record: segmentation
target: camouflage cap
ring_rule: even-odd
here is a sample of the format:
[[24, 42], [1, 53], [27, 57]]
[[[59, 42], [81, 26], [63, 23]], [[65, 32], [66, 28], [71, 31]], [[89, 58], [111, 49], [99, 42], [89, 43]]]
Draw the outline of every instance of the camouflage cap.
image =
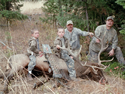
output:
[[66, 25], [73, 24], [72, 20], [68, 20]]
[[108, 16], [106, 20], [113, 20], [114, 22], [114, 17], [113, 16], [109, 16], [109, 18]]

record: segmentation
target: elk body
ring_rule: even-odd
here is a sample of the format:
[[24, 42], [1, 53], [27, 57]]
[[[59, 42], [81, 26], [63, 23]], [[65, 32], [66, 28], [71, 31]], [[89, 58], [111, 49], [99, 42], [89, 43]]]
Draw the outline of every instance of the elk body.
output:
[[[98, 81], [103, 78], [106, 80], [101, 69], [97, 68], [100, 66], [96, 63], [87, 62], [87, 65], [94, 66], [98, 67], [94, 69], [98, 71], [97, 72], [96, 74], [93, 69], [92, 68], [92, 67], [87, 66], [83, 66], [80, 64], [85, 64], [85, 62], [82, 62], [78, 61], [80, 62], [75, 62], [75, 64], [76, 76], [79, 77], [86, 75], [89, 75], [87, 76], [91, 78], [89, 79], [92, 79], [96, 81]], [[14, 73], [19, 71], [20, 70], [21, 70], [27, 66], [29, 62], [29, 59], [27, 55], [21, 54], [16, 54], [18, 55], [11, 56], [10, 60], [10, 64], [11, 68], [10, 72], [7, 76], [6, 80], [4, 84], [4, 92], [8, 91], [8, 82], [12, 77]], [[49, 67], [49, 64], [46, 62], [44, 62], [48, 60], [43, 56], [42, 57], [38, 57], [36, 58], [37, 62], [36, 60], [36, 66], [34, 67], [42, 71], [48, 71]], [[58, 68], [59, 69], [63, 69], [67, 71], [68, 72], [67, 66], [65, 62], [61, 59], [58, 58], [57, 60], [57, 57], [54, 55], [50, 55], [51, 58], [56, 60], [56, 64]]]

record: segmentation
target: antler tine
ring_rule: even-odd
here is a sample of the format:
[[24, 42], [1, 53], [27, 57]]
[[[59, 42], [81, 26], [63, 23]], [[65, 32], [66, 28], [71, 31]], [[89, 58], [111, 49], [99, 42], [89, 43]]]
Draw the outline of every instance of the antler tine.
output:
[[71, 50], [68, 48], [60, 47], [60, 49], [68, 51], [73, 57], [75, 57]]
[[101, 49], [98, 54], [98, 64], [101, 64], [102, 61], [100, 60], [100, 56], [103, 51], [108, 47], [108, 45], [104, 48], [101, 47]]
[[80, 45], [80, 48], [78, 54], [76, 56], [77, 58], [79, 54], [80, 56], [81, 48], [82, 50], [82, 45]]
[[115, 58], [113, 57], [112, 59], [108, 60], [103, 60], [100, 62], [109, 62], [113, 60]]
[[67, 51], [72, 55], [75, 60], [75, 61], [79, 62], [79, 58], [77, 58], [81, 51], [82, 46], [81, 44], [79, 51], [77, 55], [75, 56], [70, 49], [71, 48], [67, 48], [61, 47], [59, 48]]
[[99, 65], [103, 67], [99, 67], [90, 65], [86, 65], [87, 63], [86, 61], [85, 64], [80, 64], [83, 66], [91, 67], [92, 68], [94, 73], [97, 74], [97, 72], [96, 68], [99, 69], [103, 70], [107, 68], [107, 66], [105, 66], [102, 64]]
[[[102, 39], [99, 38], [97, 39], [100, 39], [101, 49], [98, 54], [98, 62], [99, 66], [101, 63], [102, 62], [108, 62], [113, 60], [115, 58], [113, 58], [110, 60], [103, 60], [101, 61], [100, 58], [101, 53], [105, 50], [106, 50], [109, 45], [107, 43], [107, 46], [105, 48], [104, 46], [103, 42], [104, 44], [104, 38], [106, 34], [106, 31]], [[97, 37], [96, 36], [96, 38], [97, 38]]]
[[102, 39], [97, 37], [94, 35], [93, 36], [101, 41], [102, 41]]

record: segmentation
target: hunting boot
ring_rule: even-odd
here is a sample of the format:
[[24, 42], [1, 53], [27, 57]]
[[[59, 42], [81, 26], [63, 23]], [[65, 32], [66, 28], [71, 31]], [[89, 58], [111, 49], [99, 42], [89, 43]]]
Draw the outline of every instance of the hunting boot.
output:
[[32, 72], [30, 70], [27, 75], [27, 79], [29, 80], [33, 80], [32, 75], [31, 76]]

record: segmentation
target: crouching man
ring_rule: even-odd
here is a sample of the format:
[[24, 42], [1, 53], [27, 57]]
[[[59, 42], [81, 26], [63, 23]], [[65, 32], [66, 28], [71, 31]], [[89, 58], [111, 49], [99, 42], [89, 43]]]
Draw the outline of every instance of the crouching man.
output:
[[[109, 57], [110, 56], [114, 56], [115, 55], [119, 63], [125, 65], [125, 61], [121, 50], [120, 47], [117, 46], [118, 42], [118, 39], [116, 30], [112, 27], [114, 23], [114, 18], [111, 16], [109, 16], [108, 18], [107, 16], [106, 23], [105, 25], [101, 25], [96, 28], [95, 32], [95, 36], [101, 39], [102, 39], [104, 35], [104, 37], [103, 44], [105, 48], [107, 44], [109, 45], [107, 49], [104, 51], [108, 52]], [[94, 37], [90, 43], [89, 49], [89, 53], [88, 56], [89, 60], [96, 62], [98, 62], [98, 54], [101, 48], [100, 40]]]

